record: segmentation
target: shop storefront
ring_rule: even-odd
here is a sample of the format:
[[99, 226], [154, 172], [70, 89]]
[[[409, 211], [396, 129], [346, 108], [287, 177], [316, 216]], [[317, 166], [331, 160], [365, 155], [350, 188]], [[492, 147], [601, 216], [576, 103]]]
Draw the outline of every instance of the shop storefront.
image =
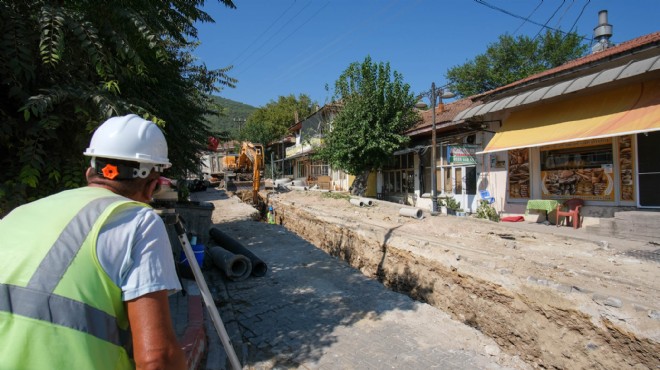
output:
[[[453, 197], [459, 202], [465, 210], [472, 210], [472, 204], [477, 191], [477, 158], [475, 154], [482, 147], [472, 144], [466, 144], [458, 142], [444, 142], [438, 145], [437, 152], [437, 162], [435, 167], [437, 180], [436, 189], [439, 197]], [[420, 180], [422, 194], [430, 194], [432, 188], [431, 179], [431, 155], [429, 149], [421, 157], [422, 162], [421, 171], [422, 175]]]
[[490, 153], [492, 158], [506, 158], [506, 194], [508, 202], [520, 203], [530, 199], [551, 199], [560, 200], [580, 198], [592, 205], [607, 206], [660, 207], [660, 198], [657, 191], [660, 185], [660, 161], [651, 158], [660, 158], [660, 80], [651, 80], [619, 87], [591, 95], [584, 95], [534, 108], [513, 112], [503, 123], [501, 130], [495, 134], [482, 153]]
[[400, 153], [393, 156], [391, 161], [380, 171], [381, 181], [382, 185], [377, 196], [381, 199], [392, 201], [401, 202], [405, 204], [414, 204], [413, 194], [415, 193], [415, 162], [416, 152], [411, 150], [405, 150]]
[[527, 199], [531, 198], [530, 185], [532, 176], [530, 160], [531, 152], [538, 151], [539, 184], [539, 194], [541, 199], [565, 199], [578, 198], [589, 201], [609, 202], [613, 204], [633, 204], [636, 199], [636, 172], [634, 135], [627, 135], [619, 137], [595, 139], [530, 148], [517, 149], [508, 151], [508, 195], [510, 199]]

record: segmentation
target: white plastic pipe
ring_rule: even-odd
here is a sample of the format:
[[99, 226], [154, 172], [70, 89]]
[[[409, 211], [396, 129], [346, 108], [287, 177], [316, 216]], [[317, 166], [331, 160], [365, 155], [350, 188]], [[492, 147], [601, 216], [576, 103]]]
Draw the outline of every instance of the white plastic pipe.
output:
[[366, 198], [359, 198], [359, 200], [365, 204], [367, 206], [373, 206], [374, 203], [373, 203], [372, 199]]
[[422, 219], [423, 217], [423, 213], [421, 209], [417, 208], [401, 208], [399, 212], [400, 215], [414, 218], [418, 219]]
[[327, 189], [321, 189], [314, 187], [312, 187], [308, 189], [309, 191], [324, 192], [331, 192], [331, 190]]
[[352, 198], [350, 199], [350, 203], [356, 206], [363, 207], [364, 205], [364, 201], [363, 203], [360, 199]]
[[298, 186], [290, 185], [286, 188], [293, 190], [300, 190], [304, 191], [308, 190], [306, 186]]
[[279, 185], [285, 185], [292, 182], [290, 178], [279, 178], [281, 179], [276, 179], [274, 182], [276, 186]]

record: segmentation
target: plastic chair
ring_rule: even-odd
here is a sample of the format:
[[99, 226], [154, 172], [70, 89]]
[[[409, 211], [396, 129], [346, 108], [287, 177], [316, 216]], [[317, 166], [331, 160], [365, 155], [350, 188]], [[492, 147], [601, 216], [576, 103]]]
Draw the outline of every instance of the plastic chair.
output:
[[488, 190], [480, 190], [479, 192], [482, 199], [488, 201], [489, 204], [493, 204], [495, 202], [495, 198], [491, 196]]
[[576, 198], [574, 198], [566, 201], [562, 204], [557, 205], [556, 214], [556, 226], [559, 227], [560, 225], [559, 221], [560, 217], [566, 217], [566, 224], [569, 225], [569, 217], [571, 221], [573, 228], [576, 229], [580, 227], [580, 217], [579, 213], [580, 209], [584, 204], [584, 200]]

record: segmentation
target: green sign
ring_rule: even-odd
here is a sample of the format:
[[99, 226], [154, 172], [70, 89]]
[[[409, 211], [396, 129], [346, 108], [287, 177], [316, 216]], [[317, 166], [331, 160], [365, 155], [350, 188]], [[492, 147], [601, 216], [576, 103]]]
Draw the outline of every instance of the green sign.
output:
[[450, 164], [476, 164], [475, 154], [479, 146], [475, 145], [451, 145], [447, 147], [447, 157]]

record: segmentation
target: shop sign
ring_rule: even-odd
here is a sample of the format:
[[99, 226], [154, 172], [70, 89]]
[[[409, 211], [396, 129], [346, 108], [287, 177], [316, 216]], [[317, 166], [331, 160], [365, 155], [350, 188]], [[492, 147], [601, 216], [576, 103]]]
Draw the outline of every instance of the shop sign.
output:
[[476, 164], [475, 154], [479, 146], [477, 145], [449, 145], [447, 148], [447, 157], [450, 164]]

